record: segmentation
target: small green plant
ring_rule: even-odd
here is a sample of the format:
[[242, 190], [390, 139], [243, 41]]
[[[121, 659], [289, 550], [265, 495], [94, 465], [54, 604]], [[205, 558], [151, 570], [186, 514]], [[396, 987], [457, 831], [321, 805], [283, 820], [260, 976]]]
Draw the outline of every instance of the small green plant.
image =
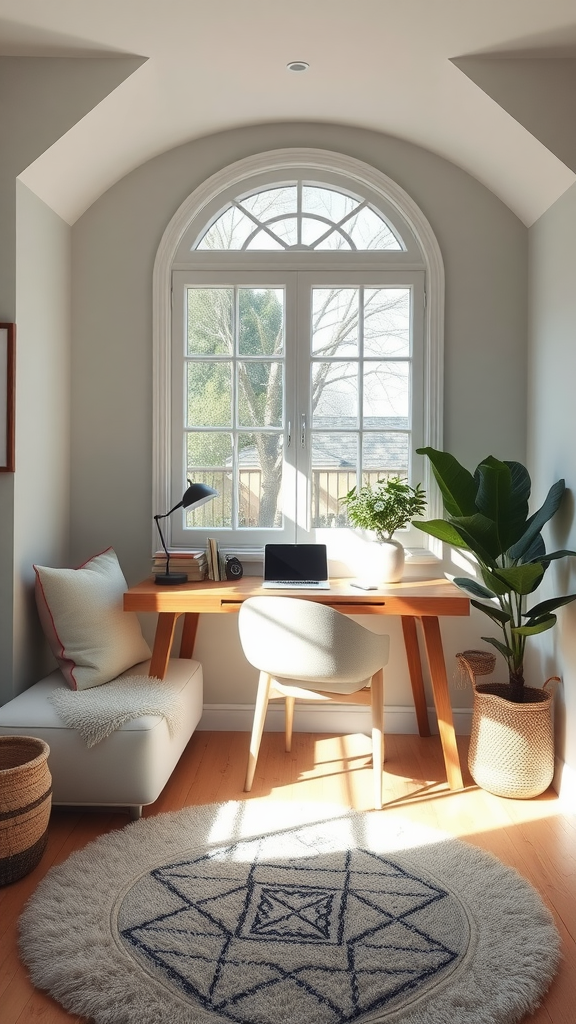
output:
[[357, 527], [374, 531], [377, 535], [379, 541], [389, 540], [395, 531], [407, 527], [414, 516], [421, 515], [426, 507], [426, 494], [420, 483], [413, 487], [399, 477], [393, 477], [386, 480], [378, 480], [375, 486], [365, 485], [359, 489], [354, 487], [340, 500], [346, 508], [349, 521]]

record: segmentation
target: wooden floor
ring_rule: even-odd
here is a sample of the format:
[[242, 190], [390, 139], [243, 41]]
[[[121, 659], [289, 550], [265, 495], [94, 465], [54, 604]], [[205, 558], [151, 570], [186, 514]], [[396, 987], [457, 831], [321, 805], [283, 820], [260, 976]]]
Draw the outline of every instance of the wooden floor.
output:
[[[554, 914], [563, 942], [563, 963], [542, 1006], [526, 1020], [526, 1024], [576, 1024], [576, 819], [552, 791], [533, 801], [502, 800], [477, 789], [466, 774], [464, 792], [452, 793], [447, 788], [438, 738], [387, 736], [384, 787], [385, 808], [379, 812], [384, 823], [389, 816], [407, 818], [447, 832], [494, 853], [501, 861], [514, 867], [537, 888]], [[147, 816], [193, 804], [249, 799], [262, 802], [264, 813], [267, 800], [328, 802], [363, 810], [371, 808], [372, 783], [369, 740], [363, 736], [335, 736], [295, 734], [291, 754], [284, 753], [281, 733], [265, 733], [252, 794], [242, 793], [248, 741], [248, 734], [196, 732], [158, 802], [144, 811]], [[51, 865], [59, 863], [99, 835], [124, 826], [129, 821], [126, 813], [53, 808], [48, 846], [40, 865], [25, 878], [0, 890], [0, 1024], [80, 1024], [82, 1019], [67, 1013], [47, 995], [33, 989], [16, 951], [17, 922], [22, 906]], [[462, 763], [466, 762], [467, 740], [459, 740]]]

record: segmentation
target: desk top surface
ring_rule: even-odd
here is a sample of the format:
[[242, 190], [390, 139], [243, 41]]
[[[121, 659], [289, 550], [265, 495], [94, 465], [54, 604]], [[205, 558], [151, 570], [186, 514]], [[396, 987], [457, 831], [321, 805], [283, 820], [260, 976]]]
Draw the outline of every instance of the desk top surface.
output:
[[[391, 584], [380, 584], [376, 590], [365, 591], [352, 586], [350, 579], [330, 579], [330, 591], [294, 591], [286, 590], [274, 592], [274, 596], [289, 596], [327, 604], [347, 613], [434, 616], [444, 615], [465, 616], [469, 614], [470, 603], [468, 597], [451, 582], [443, 579], [412, 580]], [[159, 586], [150, 578], [128, 589], [124, 596], [124, 609], [135, 611], [188, 613], [193, 612], [237, 612], [243, 601], [252, 596], [272, 596], [271, 590], [262, 590], [260, 578], [247, 576], [238, 581], [204, 581], [173, 586]]]

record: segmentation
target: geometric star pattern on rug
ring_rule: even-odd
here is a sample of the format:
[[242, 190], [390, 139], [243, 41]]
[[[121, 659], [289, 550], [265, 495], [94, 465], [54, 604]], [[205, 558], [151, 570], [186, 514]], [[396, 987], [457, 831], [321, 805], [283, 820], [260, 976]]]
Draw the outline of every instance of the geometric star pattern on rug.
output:
[[202, 805], [148, 817], [99, 838], [49, 870], [26, 904], [19, 922], [19, 948], [33, 985], [50, 993], [72, 1016], [104, 1024], [341, 1024], [519, 1024], [531, 1018], [558, 969], [561, 936], [541, 896], [516, 872], [480, 849], [400, 816], [336, 810], [330, 805], [283, 802], [233, 801], [226, 804]]
[[[153, 885], [157, 907], [159, 888], [166, 896], [161, 911], [120, 930], [120, 937], [138, 957], [151, 962], [169, 984], [217, 1014], [240, 1024], [261, 1020], [264, 1005], [271, 1019], [290, 1019], [290, 1007], [298, 1006], [298, 1018], [321, 1024], [345, 1024], [377, 1009], [391, 1008], [403, 993], [424, 988], [453, 968], [467, 950], [469, 938], [465, 915], [454, 896], [431, 880], [417, 876], [388, 857], [360, 849], [292, 860], [268, 860], [261, 839], [218, 848], [210, 853], [155, 868], [132, 888], [132, 900]], [[446, 920], [450, 920], [450, 943], [446, 942]]]

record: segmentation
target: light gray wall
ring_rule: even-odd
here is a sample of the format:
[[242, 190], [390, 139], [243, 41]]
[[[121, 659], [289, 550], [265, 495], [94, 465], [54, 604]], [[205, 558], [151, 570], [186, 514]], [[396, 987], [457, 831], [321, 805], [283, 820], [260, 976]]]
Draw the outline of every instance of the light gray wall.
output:
[[33, 564], [67, 565], [69, 540], [70, 404], [71, 381], [70, 366], [70, 247], [70, 227], [23, 185], [17, 182], [16, 308], [18, 333], [18, 360], [16, 410], [16, 463], [18, 470], [14, 480], [14, 693], [20, 692], [56, 664], [47, 655], [36, 613], [33, 592]]
[[[285, 147], [312, 147], [338, 151], [372, 164], [398, 182], [422, 208], [437, 235], [446, 267], [445, 446], [472, 467], [486, 454], [521, 460], [525, 457], [525, 394], [527, 231], [509, 209], [470, 176], [431, 153], [404, 142], [367, 131], [322, 124], [287, 124], [258, 126], [226, 132], [176, 148], [139, 167], [104, 194], [73, 227], [73, 296], [71, 557], [76, 564], [110, 544], [115, 548], [130, 584], [149, 574], [152, 534], [151, 480], [152, 410], [152, 269], [162, 232], [181, 203], [206, 178], [228, 164], [255, 153]], [[254, 679], [240, 655], [234, 617], [204, 617], [200, 625], [196, 651], [204, 664], [207, 703], [243, 703], [254, 699]], [[393, 663], [388, 675], [386, 703], [409, 705], [411, 700], [399, 624], [391, 621], [380, 625], [392, 634]], [[450, 674], [456, 650], [477, 645], [481, 626], [474, 620], [444, 624]], [[454, 704], [470, 703], [466, 691], [455, 691]]]
[[[576, 549], [576, 525], [574, 521], [574, 495], [576, 488], [575, 402], [576, 356], [576, 186], [572, 186], [530, 230], [530, 323], [528, 402], [528, 456], [535, 500], [541, 502], [551, 484], [561, 478], [565, 478], [568, 491], [564, 503], [548, 531], [547, 541], [556, 548]], [[558, 625], [531, 644], [530, 674], [540, 683], [553, 674], [561, 675], [563, 681], [556, 698], [557, 754], [576, 772], [576, 602], [558, 611]], [[576, 557], [552, 564], [538, 595], [545, 598], [576, 592]]]
[[[69, 304], [68, 290], [61, 275], [61, 232], [49, 218], [22, 206], [24, 231], [28, 231], [26, 252], [20, 245], [20, 255], [25, 277], [22, 288], [17, 280], [17, 176], [97, 103], [141, 64], [141, 58], [0, 57], [0, 239], [0, 321], [17, 323], [16, 362], [17, 395], [16, 474], [0, 473], [0, 676], [0, 704], [11, 698], [35, 670], [26, 648], [31, 611], [29, 601], [22, 588], [27, 586], [29, 564], [22, 578], [22, 559], [40, 560], [35, 551], [34, 532], [24, 540], [17, 521], [22, 513], [30, 526], [26, 498], [32, 498], [33, 478], [21, 479], [33, 471], [28, 456], [28, 432], [38, 386], [32, 370], [36, 357], [38, 368], [50, 360], [46, 346], [58, 337], [54, 361], [59, 365], [61, 340], [56, 326], [62, 315], [55, 310], [61, 299]], [[28, 275], [28, 259], [34, 260], [35, 232], [32, 222], [36, 216], [39, 230], [38, 246], [44, 257], [39, 288], [49, 283], [64, 290], [60, 296], [52, 295], [45, 326]], [[38, 530], [40, 552], [55, 559], [62, 557], [59, 541], [52, 550], [46, 543], [48, 533]], [[59, 430], [60, 414], [53, 408], [43, 428], [51, 442]], [[62, 508], [60, 493], [53, 507], [46, 504], [54, 492], [46, 492], [44, 512], [48, 519], [61, 516]], [[55, 479], [60, 479], [60, 454], [55, 465]], [[28, 312], [28, 299], [33, 306]]]

